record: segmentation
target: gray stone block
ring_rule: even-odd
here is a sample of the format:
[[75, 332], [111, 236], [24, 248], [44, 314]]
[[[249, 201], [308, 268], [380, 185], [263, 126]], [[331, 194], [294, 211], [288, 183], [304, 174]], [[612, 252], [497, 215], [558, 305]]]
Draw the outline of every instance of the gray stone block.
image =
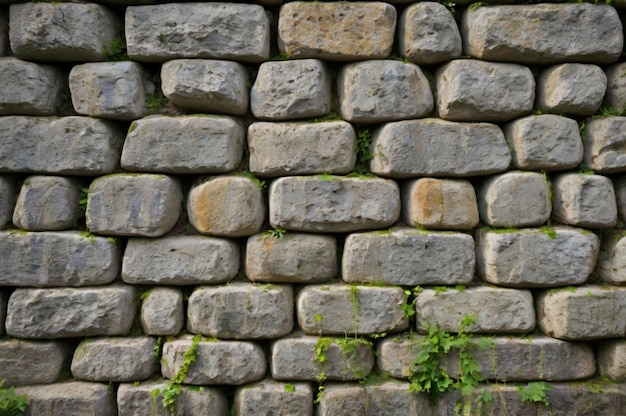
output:
[[626, 233], [623, 231], [604, 231], [602, 234], [602, 242], [598, 259], [596, 271], [598, 279], [604, 283], [621, 285], [626, 283]]
[[498, 122], [507, 121], [532, 112], [535, 96], [535, 81], [530, 69], [521, 65], [506, 63], [496, 63], [470, 59], [463, 59], [453, 61], [438, 69], [436, 74], [437, 106], [439, 117], [446, 120], [457, 121], [493, 121]]
[[304, 234], [288, 232], [281, 236], [277, 237], [265, 234], [258, 234], [250, 237], [247, 242], [245, 253], [245, 273], [247, 278], [253, 282], [294, 283], [319, 283], [328, 281], [337, 275], [337, 242], [334, 236]]
[[371, 150], [374, 156], [370, 163], [370, 168], [373, 173], [384, 177], [405, 178], [427, 176], [439, 176], [462, 177], [493, 174], [507, 170], [511, 160], [511, 155], [503, 134], [497, 125], [485, 123], [459, 123], [430, 118], [421, 120], [412, 120], [388, 123], [384, 125], [373, 134]]
[[622, 172], [626, 172], [626, 117], [604, 117], [592, 119], [587, 121], [583, 133], [583, 138], [584, 152], [583, 163], [598, 173], [606, 174]]
[[618, 63], [605, 68], [607, 79], [607, 87], [604, 99], [604, 105], [610, 108], [615, 108], [623, 112], [626, 111], [626, 63]]
[[163, 287], [157, 287], [149, 291], [147, 296], [143, 299], [141, 307], [141, 322], [143, 331], [146, 335], [171, 336], [178, 334], [183, 329], [185, 315], [182, 289]]
[[67, 369], [67, 365], [71, 357], [72, 351], [68, 343], [60, 341], [31, 341], [15, 339], [0, 340], [0, 380], [4, 380], [4, 387], [38, 384], [47, 384], [56, 382], [63, 372]]
[[173, 228], [181, 212], [182, 194], [181, 186], [176, 179], [163, 175], [141, 174], [115, 174], [97, 178], [90, 186], [86, 214], [86, 220], [87, 228], [94, 233], [108, 235], [157, 237], [165, 234]]
[[280, 227], [295, 231], [318, 232], [341, 232], [385, 228], [396, 222], [400, 214], [400, 198], [398, 185], [393, 181], [381, 179], [372, 179], [350, 178], [326, 175], [310, 177], [282, 177], [271, 183], [269, 194], [270, 223], [275, 228]]
[[263, 339], [283, 336], [292, 331], [294, 323], [293, 314], [293, 292], [290, 285], [256, 285], [248, 283], [234, 283], [229, 285], [212, 287], [206, 286], [196, 288], [189, 298], [187, 309], [187, 327], [189, 332], [226, 339]]
[[0, 175], [0, 230], [6, 226], [11, 222], [17, 197], [17, 188], [15, 180], [12, 176]]
[[0, 259], [0, 285], [42, 287], [73, 287], [103, 285], [113, 282], [118, 275], [121, 253], [115, 242], [106, 238], [93, 236], [76, 231], [50, 232], [26, 232], [13, 230], [0, 232], [0, 252], [5, 253]]
[[616, 195], [618, 213], [622, 221], [626, 221], [626, 175], [618, 176], [614, 181], [614, 188]]
[[247, 113], [249, 100], [247, 84], [249, 76], [246, 67], [239, 63], [230, 61], [190, 59], [179, 59], [165, 62], [161, 69], [161, 86], [163, 93], [171, 102], [180, 107], [191, 110], [208, 113], [220, 113], [238, 115]]
[[109, 47], [117, 36], [121, 36], [122, 24], [121, 19], [110, 10], [102, 5], [90, 3], [23, 3], [11, 5], [9, 9], [9, 34], [11, 49], [17, 58], [29, 60], [63, 61], [76, 62], [105, 61], [109, 52]]
[[6, 325], [6, 331], [9, 336], [30, 339], [47, 339], [77, 337], [127, 335], [130, 330], [134, 319], [136, 307], [135, 302], [136, 291], [133, 287], [124, 285], [112, 285], [107, 287], [89, 288], [17, 289], [9, 298]]
[[16, 395], [27, 395], [28, 406], [24, 416], [36, 416], [50, 414], [55, 414], [67, 416], [81, 416], [85, 415], [102, 416], [117, 416], [115, 391], [106, 384], [74, 381], [47, 385], [38, 385], [15, 388]]
[[313, 416], [313, 389], [309, 383], [294, 383], [290, 385], [286, 383], [277, 382], [270, 379], [264, 379], [266, 380], [242, 387], [237, 388], [235, 392], [234, 403], [235, 414], [239, 416], [254, 416], [262, 414], [268, 414]]
[[313, 58], [338, 61], [348, 61], [372, 59], [383, 59], [389, 56], [393, 44], [397, 15], [396, 9], [391, 5], [380, 2], [343, 2], [317, 3], [297, 1], [284, 4], [280, 10], [278, 25], [278, 45], [281, 51], [295, 58]]
[[626, 340], [608, 340], [599, 344], [597, 353], [598, 369], [598, 373], [615, 381], [620, 382], [626, 381]]
[[211, 58], [250, 62], [260, 62], [269, 58], [270, 42], [270, 21], [265, 11], [261, 5], [222, 3], [193, 3], [189, 4], [177, 3], [143, 6], [131, 6], [126, 9], [125, 22], [125, 31], [128, 53], [132, 60], [160, 62], [178, 58]]
[[461, 233], [424, 231], [411, 228], [394, 228], [389, 231], [377, 231], [366, 233], [353, 233], [346, 237], [342, 260], [342, 280], [351, 283], [368, 283], [409, 286], [441, 284], [445, 285], [468, 284], [473, 280], [475, 266], [474, 251], [474, 242], [471, 236]]

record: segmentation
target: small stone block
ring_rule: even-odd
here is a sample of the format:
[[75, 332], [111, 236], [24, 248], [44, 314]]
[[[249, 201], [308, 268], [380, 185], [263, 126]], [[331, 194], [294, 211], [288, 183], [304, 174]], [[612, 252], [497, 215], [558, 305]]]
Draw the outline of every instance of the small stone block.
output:
[[53, 383], [58, 380], [62, 373], [66, 369], [72, 353], [69, 344], [57, 341], [31, 341], [15, 339], [0, 340], [0, 380], [4, 380], [4, 387], [15, 386]]
[[18, 189], [14, 178], [6, 175], [0, 175], [0, 229], [2, 229], [11, 222], [17, 197], [17, 191]]
[[626, 172], [626, 117], [615, 116], [617, 117], [605, 117], [592, 119], [587, 121], [583, 132], [584, 142], [584, 152], [583, 163], [597, 173], [605, 174]]
[[626, 111], [626, 63], [618, 63], [605, 68], [605, 72], [607, 77], [607, 87], [604, 99], [604, 105], [609, 108], [615, 108], [623, 112]]
[[608, 340], [599, 344], [597, 353], [598, 359], [598, 373], [615, 381], [620, 382], [626, 381], [626, 340]]
[[28, 405], [24, 416], [36, 416], [50, 414], [52, 408], [55, 414], [69, 416], [91, 415], [98, 416], [117, 416], [117, 411], [115, 390], [110, 388], [108, 384], [95, 383], [76, 381], [55, 384], [28, 386], [16, 388], [15, 393], [19, 395], [26, 395]]
[[271, 379], [264, 380], [244, 387], [237, 388], [235, 392], [234, 403], [235, 414], [241, 416], [273, 415], [300, 415], [304, 416], [308, 415], [313, 416], [313, 389], [309, 383], [294, 383], [290, 384], [274, 381]]
[[173, 336], [177, 334], [182, 330], [184, 323], [184, 306], [182, 290], [174, 288], [162, 287], [158, 287], [149, 291], [148, 295], [143, 299], [141, 307], [141, 322], [143, 331], [146, 335], [167, 336]]
[[602, 242], [596, 270], [598, 277], [603, 283], [621, 285], [626, 284], [626, 234], [622, 231], [604, 231], [602, 234]]

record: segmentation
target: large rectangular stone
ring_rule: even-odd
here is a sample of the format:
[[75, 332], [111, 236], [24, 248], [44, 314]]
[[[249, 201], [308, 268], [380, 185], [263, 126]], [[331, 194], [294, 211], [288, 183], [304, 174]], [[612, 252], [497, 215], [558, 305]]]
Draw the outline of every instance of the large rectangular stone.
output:
[[71, 381], [70, 382], [46, 385], [38, 385], [15, 388], [15, 393], [19, 395], [26, 395], [28, 404], [24, 416], [38, 416], [51, 414], [69, 416], [82, 416], [86, 415], [101, 416], [117, 416], [115, 391], [106, 384]]
[[313, 416], [313, 391], [310, 383], [283, 383], [274, 381], [268, 378], [263, 381], [237, 388], [235, 392], [234, 403], [234, 408], [235, 414], [239, 416], [275, 415], [290, 415]]
[[4, 386], [12, 386], [55, 383], [66, 369], [72, 353], [71, 344], [61, 341], [31, 341], [15, 339], [0, 340], [0, 380], [4, 380]]

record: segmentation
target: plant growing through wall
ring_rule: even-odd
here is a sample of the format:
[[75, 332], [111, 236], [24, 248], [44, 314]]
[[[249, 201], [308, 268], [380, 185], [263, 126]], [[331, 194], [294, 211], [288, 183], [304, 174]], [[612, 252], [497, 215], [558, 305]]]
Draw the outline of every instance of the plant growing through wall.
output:
[[4, 380], [0, 380], [0, 416], [15, 416], [24, 414], [27, 407], [27, 395], [20, 395], [15, 392], [13, 387], [8, 388], [4, 388]]
[[367, 168], [367, 162], [375, 156], [370, 150], [372, 142], [372, 134], [370, 129], [361, 129], [357, 131], [356, 152], [357, 159], [354, 170], [346, 176], [355, 177], [370, 177], [374, 176]]
[[547, 407], [551, 406], [550, 405], [547, 399], [547, 392], [551, 387], [548, 383], [544, 382], [530, 382], [526, 387], [518, 386], [518, 391], [520, 392], [523, 402], [542, 403]]

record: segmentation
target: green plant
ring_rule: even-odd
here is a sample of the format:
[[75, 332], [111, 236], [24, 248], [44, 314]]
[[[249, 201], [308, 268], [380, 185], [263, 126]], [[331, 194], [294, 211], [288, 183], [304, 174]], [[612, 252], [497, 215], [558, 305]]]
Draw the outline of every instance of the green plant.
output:
[[579, 167], [579, 173], [582, 174], [592, 175], [596, 173], [589, 167], [584, 164], [580, 164]]
[[551, 385], [543, 381], [541, 382], [529, 382], [527, 386], [523, 387], [518, 385], [518, 391], [520, 392], [523, 402], [527, 402], [542, 403], [547, 407], [551, 406], [550, 405], [547, 399], [547, 391], [551, 389]]
[[440, 0], [439, 3], [445, 6], [450, 12], [453, 16], [456, 16], [457, 12], [455, 8], [456, 4], [454, 2], [446, 0]]
[[5, 416], [15, 416], [20, 415], [25, 413], [27, 406], [27, 395], [20, 395], [15, 392], [13, 387], [8, 388], [4, 388], [4, 380], [0, 380], [0, 415]]
[[410, 299], [411, 291], [409, 290], [404, 290], [404, 293], [407, 297], [407, 301], [404, 303], [400, 305], [406, 317], [409, 318], [415, 315], [415, 308], [413, 303]]
[[481, 7], [486, 6], [487, 6], [487, 3], [483, 2], [476, 2], [469, 5], [468, 9], [472, 11], [476, 10]]
[[81, 210], [85, 211], [87, 206], [88, 200], [89, 188], [87, 187], [81, 187], [80, 190], [79, 207], [80, 205]]
[[155, 95], [146, 97], [146, 106], [148, 114], [156, 114], [159, 110], [167, 105], [169, 101], [167, 97], [166, 97], [159, 94]]
[[126, 51], [126, 45], [124, 37], [121, 35], [116, 35], [108, 45], [102, 45], [102, 53], [105, 57], [106, 61], [125, 61], [130, 59]]
[[553, 227], [549, 226], [542, 226], [544, 227], [540, 227], [539, 230], [548, 236], [548, 237], [552, 239], [556, 239], [558, 235], [557, 234]]
[[335, 121], [342, 120], [340, 116], [334, 111], [331, 110], [329, 113], [324, 116], [316, 117], [314, 120], [315, 123], [331, 121]]
[[280, 54], [273, 56], [268, 59], [271, 61], [283, 61], [291, 59], [289, 54], [285, 52], [281, 52]]
[[329, 347], [333, 342], [332, 338], [323, 337], [319, 337], [319, 338], [316, 344], [315, 351], [315, 358], [318, 363], [323, 364], [327, 361], [327, 357], [326, 353]]
[[270, 237], [279, 238], [279, 239], [283, 237], [286, 231], [284, 228], [280, 227], [275, 227], [277, 228], [271, 229], [266, 231], [265, 234], [266, 235]]
[[353, 171], [346, 176], [357, 177], [371, 177], [375, 176], [367, 169], [367, 162], [373, 158], [374, 156], [370, 149], [372, 144], [372, 134], [370, 129], [360, 129], [357, 133], [356, 148], [355, 148], [357, 160]]
[[253, 182], [258, 188], [262, 190], [266, 190], [267, 189], [267, 185], [266, 181], [260, 179], [252, 173], [246, 170], [242, 171], [235, 172], [236, 175], [243, 176], [253, 181]]
[[349, 292], [349, 299], [353, 307], [353, 331], [356, 335], [359, 326], [358, 323], [359, 306], [358, 295], [358, 286], [351, 285]]
[[294, 384], [290, 383], [286, 383], [284, 387], [285, 391], [289, 393], [292, 393], [296, 391]]
[[92, 246], [95, 242], [95, 238], [93, 234], [92, 234], [88, 231], [80, 231], [79, 234], [82, 237], [88, 239], [88, 240]]

